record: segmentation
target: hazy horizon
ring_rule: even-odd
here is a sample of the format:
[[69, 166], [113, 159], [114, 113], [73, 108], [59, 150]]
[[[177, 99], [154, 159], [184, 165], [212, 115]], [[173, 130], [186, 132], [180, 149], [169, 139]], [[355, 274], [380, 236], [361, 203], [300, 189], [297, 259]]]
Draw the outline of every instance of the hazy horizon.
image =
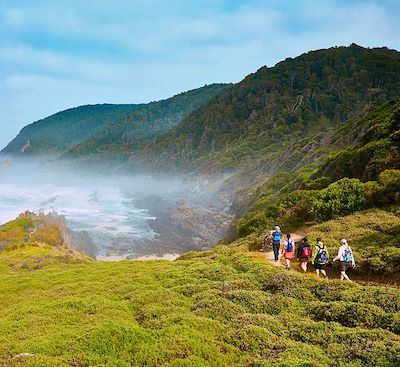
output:
[[[39, 161], [28, 159], [16, 159], [10, 167], [0, 167], [0, 173], [4, 173], [0, 182], [0, 225], [14, 219], [26, 211], [37, 213], [55, 213], [65, 219], [67, 227], [75, 231], [86, 231], [94, 242], [100, 255], [105, 255], [112, 247], [129, 249], [133, 253], [137, 252], [144, 256], [143, 244], [156, 239], [159, 235], [149, 226], [149, 222], [158, 218], [151, 214], [148, 209], [137, 205], [135, 200], [141, 200], [154, 195], [172, 200], [180, 195], [187, 192], [189, 185], [185, 186], [179, 177], [152, 177], [148, 175], [110, 175], [100, 176], [86, 170], [80, 171], [69, 168], [52, 167], [46, 167]], [[164, 252], [161, 245], [158, 252]]]

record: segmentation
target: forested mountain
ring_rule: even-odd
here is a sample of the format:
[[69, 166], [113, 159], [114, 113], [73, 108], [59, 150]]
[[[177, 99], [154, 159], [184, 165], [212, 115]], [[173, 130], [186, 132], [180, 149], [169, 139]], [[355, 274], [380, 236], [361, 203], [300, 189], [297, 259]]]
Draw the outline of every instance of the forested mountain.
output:
[[103, 164], [108, 161], [115, 159], [121, 163], [127, 157], [132, 154], [145, 142], [165, 132], [176, 125], [191, 112], [208, 102], [212, 98], [230, 85], [224, 84], [212, 84], [201, 88], [182, 93], [168, 99], [150, 103], [135, 111], [126, 115], [118, 121], [108, 125], [86, 140], [72, 148], [63, 155], [62, 159], [75, 160], [79, 159], [81, 162]]
[[[165, 134], [146, 144], [130, 161], [131, 167], [144, 166], [156, 169], [175, 169], [179, 170], [198, 169], [209, 172], [233, 169], [234, 170], [251, 168], [253, 172], [268, 173], [295, 168], [304, 163], [303, 139], [320, 134], [341, 124], [349, 119], [364, 115], [373, 105], [382, 103], [398, 95], [400, 88], [400, 53], [386, 48], [367, 49], [353, 44], [349, 47], [338, 47], [310, 52], [293, 59], [287, 59], [270, 68], [264, 67], [219, 95], [207, 104], [193, 112], [177, 126]], [[320, 146], [325, 144], [325, 135], [320, 135], [320, 139], [315, 139], [314, 145]]]
[[[337, 236], [345, 236], [357, 241], [353, 244], [359, 260], [358, 272], [400, 273], [400, 228], [398, 224], [400, 209], [400, 97], [376, 107], [364, 117], [351, 119], [328, 137], [328, 143], [339, 147], [336, 151], [322, 159], [293, 171], [279, 172], [265, 180], [261, 185], [252, 187], [250, 196], [237, 195], [237, 219], [232, 225], [233, 236], [243, 237], [257, 233], [261, 234], [276, 223], [280, 223], [288, 231], [302, 226], [306, 222], [314, 221], [321, 222], [342, 218], [335, 222], [318, 226], [313, 229], [316, 237], [329, 237], [329, 246], [336, 246], [334, 231]], [[323, 148], [317, 148], [314, 154], [324, 157]], [[392, 213], [375, 212], [377, 208]]]
[[88, 105], [69, 109], [55, 114], [26, 126], [21, 131], [2, 151], [2, 153], [28, 157], [44, 155], [51, 156], [57, 156], [77, 144], [91, 136], [105, 126], [119, 119], [126, 114], [144, 107], [144, 105], [139, 105], [129, 104], [123, 105], [104, 104], [100, 105]]
[[62, 112], [27, 126], [2, 152], [25, 155], [40, 154], [56, 154], [73, 164], [77, 162], [102, 165], [105, 160], [119, 162], [116, 166], [125, 171], [204, 171], [208, 173], [240, 170], [263, 176], [279, 171], [297, 168], [321, 157], [311, 154], [316, 147], [325, 146], [327, 154], [336, 148], [326, 142], [333, 129], [350, 119], [364, 115], [372, 106], [385, 102], [398, 95], [400, 88], [400, 53], [386, 48], [367, 49], [354, 44], [349, 47], [338, 47], [309, 52], [293, 59], [289, 58], [272, 67], [263, 67], [237, 84], [228, 86], [216, 84], [178, 95], [169, 99], [144, 105], [109, 105], [80, 107]]
[[[148, 261], [96, 262], [73, 251], [58, 218], [26, 214], [0, 226], [0, 335], [0, 364], [11, 367], [30, 366], [292, 366], [366, 366], [397, 367], [400, 363], [400, 53], [386, 49], [366, 49], [354, 45], [312, 52], [258, 71], [232, 87], [210, 86], [210, 101], [197, 109], [193, 108], [207, 99], [201, 89], [138, 108], [63, 155], [69, 161], [100, 162], [111, 156], [120, 163], [127, 159], [125, 170], [141, 169], [212, 172], [235, 171], [231, 178], [236, 198], [230, 210], [237, 216], [231, 227], [231, 237], [207, 251], [185, 253], [175, 261]], [[312, 245], [320, 236], [330, 252], [326, 268], [329, 279], [303, 273], [295, 260], [289, 270], [270, 264], [259, 250], [266, 235], [278, 222], [284, 232], [308, 237]], [[339, 281], [339, 264], [330, 262], [337, 253], [341, 238], [348, 239], [356, 266], [348, 271], [354, 283]]]
[[66, 110], [26, 126], [8, 145], [2, 152], [22, 156], [33, 156], [44, 155], [56, 157], [70, 150], [64, 158], [87, 158], [93, 154], [97, 159], [101, 157], [110, 158], [110, 155], [118, 154], [119, 159], [127, 152], [131, 152], [139, 145], [145, 141], [154, 137], [174, 126], [192, 111], [208, 101], [229, 85], [223, 84], [214, 84], [180, 94], [169, 99], [147, 104], [131, 105], [116, 105], [108, 104], [83, 106]]

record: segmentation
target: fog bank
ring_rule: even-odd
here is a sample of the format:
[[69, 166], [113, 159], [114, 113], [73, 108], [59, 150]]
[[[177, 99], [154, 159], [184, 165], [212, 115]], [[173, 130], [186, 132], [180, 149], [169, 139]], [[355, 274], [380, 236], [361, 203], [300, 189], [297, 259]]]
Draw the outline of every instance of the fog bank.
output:
[[[214, 220], [213, 216], [223, 208], [215, 208], [214, 193], [206, 190], [207, 182], [203, 183], [197, 179], [196, 183], [184, 181], [179, 177], [153, 177], [146, 175], [118, 176], [102, 176], [87, 172], [55, 167], [47, 167], [36, 161], [14, 161], [10, 163], [3, 160], [0, 166], [0, 224], [13, 219], [26, 210], [45, 213], [54, 212], [64, 217], [67, 227], [75, 232], [86, 231], [96, 246], [99, 257], [120, 257], [137, 258], [145, 256], [174, 256], [187, 250], [202, 249], [210, 245], [222, 236], [230, 218], [227, 214], [217, 215], [222, 223], [212, 226], [208, 224]], [[206, 209], [208, 202], [214, 204], [214, 209]]]

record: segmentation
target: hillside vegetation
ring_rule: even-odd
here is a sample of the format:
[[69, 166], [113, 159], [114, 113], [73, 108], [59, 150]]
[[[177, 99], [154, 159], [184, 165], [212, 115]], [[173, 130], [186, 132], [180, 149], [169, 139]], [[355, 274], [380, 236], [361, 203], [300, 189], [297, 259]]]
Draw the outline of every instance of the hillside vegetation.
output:
[[400, 123], [400, 100], [396, 99], [378, 107], [361, 119], [352, 119], [335, 132], [332, 141], [346, 140], [345, 136], [353, 136], [353, 141], [350, 146], [340, 149], [325, 158], [291, 172], [281, 172], [273, 176], [257, 187], [247, 199], [249, 212], [236, 221], [237, 234], [242, 237], [255, 231], [260, 232], [278, 222], [291, 229], [301, 226], [306, 221], [322, 221], [350, 214], [359, 210], [378, 207], [399, 213], [400, 199], [400, 153], [399, 149]]
[[83, 106], [62, 111], [26, 126], [20, 132], [1, 152], [15, 156], [31, 157], [38, 156], [57, 156], [84, 140], [88, 138], [109, 124], [121, 118], [125, 115], [135, 110], [143, 108], [143, 105], [120, 105], [105, 104], [101, 105], [91, 105]]
[[88, 164], [103, 165], [112, 162], [122, 165], [129, 155], [131, 155], [144, 143], [167, 131], [176, 125], [191, 112], [208, 102], [208, 101], [228, 87], [228, 84], [213, 84], [204, 87], [180, 94], [168, 99], [151, 103], [125, 116], [115, 123], [110, 124], [81, 143], [76, 145], [63, 155], [61, 159]]
[[372, 106], [381, 104], [397, 96], [400, 91], [400, 53], [386, 48], [366, 49], [353, 44], [349, 47], [339, 47], [309, 52], [293, 59], [287, 59], [270, 68], [264, 67], [222, 93], [202, 107], [194, 111], [178, 125], [163, 135], [147, 143], [130, 160], [131, 167], [151, 168], [159, 170], [170, 169], [185, 171], [198, 170], [210, 173], [225, 170], [242, 170], [256, 177], [303, 166], [316, 160], [319, 156], [311, 154], [313, 149], [323, 146], [327, 154], [336, 148], [328, 141], [332, 130], [352, 118], [363, 116]]
[[321, 223], [315, 226], [311, 227], [308, 237], [313, 241], [318, 237], [323, 238], [324, 242], [328, 247], [331, 254], [336, 254], [341, 238], [346, 238], [351, 245], [357, 260], [357, 265], [353, 272], [372, 278], [384, 277], [391, 278], [395, 281], [400, 282], [400, 216], [381, 210], [374, 209], [372, 210], [364, 211]]
[[95, 162], [100, 159], [112, 159], [117, 153], [119, 159], [123, 159], [127, 151], [133, 152], [142, 143], [164, 132], [177, 124], [193, 110], [201, 106], [228, 86], [227, 84], [214, 84], [176, 95], [168, 99], [147, 104], [114, 105], [110, 104], [83, 106], [63, 111], [29, 125], [22, 129], [15, 139], [3, 149], [2, 153], [26, 157], [39, 156], [49, 156], [53, 158], [66, 153], [63, 158], [68, 159], [80, 157], [87, 161]]
[[231, 245], [222, 245], [203, 253], [188, 253], [175, 262], [155, 261], [148, 262], [130, 261], [115, 263], [102, 263], [75, 256], [59, 247], [39, 242], [8, 248], [0, 253], [0, 364], [7, 367], [24, 366], [214, 366], [398, 366], [400, 362], [400, 290], [396, 288], [362, 286], [331, 281], [319, 280], [313, 277], [284, 272], [252, 258], [247, 251], [249, 240], [241, 240]]

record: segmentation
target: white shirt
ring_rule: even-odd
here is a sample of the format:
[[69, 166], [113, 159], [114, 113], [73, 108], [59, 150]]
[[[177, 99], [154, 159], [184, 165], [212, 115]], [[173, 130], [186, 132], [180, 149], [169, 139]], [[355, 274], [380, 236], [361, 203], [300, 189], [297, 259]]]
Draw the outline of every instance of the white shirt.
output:
[[354, 266], [355, 264], [354, 257], [351, 249], [349, 245], [347, 244], [343, 244], [343, 245], [339, 247], [338, 254], [334, 260], [344, 261], [344, 258], [345, 250], [348, 249], [350, 250], [353, 258], [352, 262]]

